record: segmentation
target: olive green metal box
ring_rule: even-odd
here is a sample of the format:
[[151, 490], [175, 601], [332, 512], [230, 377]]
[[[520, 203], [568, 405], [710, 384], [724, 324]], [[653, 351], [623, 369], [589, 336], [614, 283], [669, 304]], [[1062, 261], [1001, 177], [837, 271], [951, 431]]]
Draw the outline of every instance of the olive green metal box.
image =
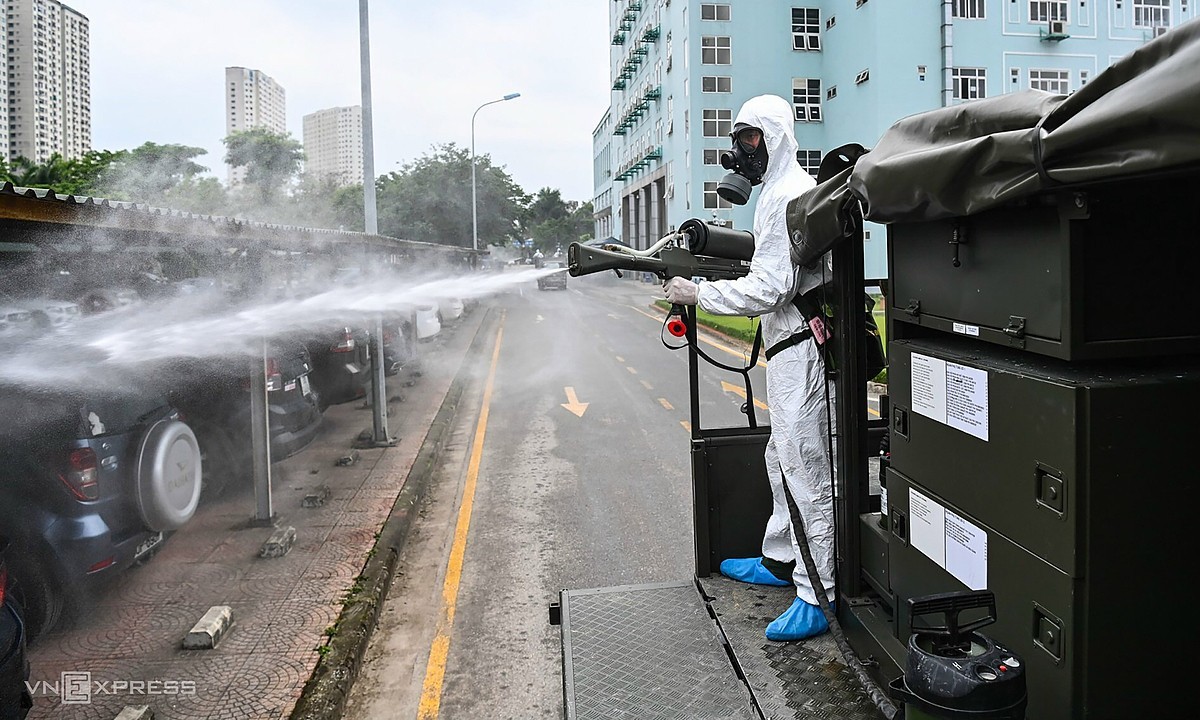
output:
[[[1194, 596], [1188, 591], [1199, 543], [1187, 522], [1193, 513], [1189, 495], [1196, 473], [1194, 442], [1200, 405], [1200, 367], [1154, 361], [1072, 364], [953, 337], [893, 341], [890, 346], [889, 389], [892, 402], [890, 451], [888, 580], [900, 614], [908, 597], [964, 589], [991, 589], [997, 597], [998, 622], [987, 632], [1025, 657], [1030, 691], [1029, 719], [1184, 718], [1195, 712], [1185, 697], [1186, 657], [1196, 645]], [[897, 626], [906, 630], [909, 619], [900, 617]]]
[[917, 223], [889, 224], [889, 276], [892, 286], [889, 338], [902, 339], [949, 333], [1068, 360], [1127, 357], [1200, 352], [1200, 313], [1187, 311], [1195, 294], [1194, 272], [1200, 265], [1200, 242], [1195, 241], [1200, 223], [1200, 176], [1194, 175], [1098, 185], [1037, 195], [1020, 203], [964, 217]]

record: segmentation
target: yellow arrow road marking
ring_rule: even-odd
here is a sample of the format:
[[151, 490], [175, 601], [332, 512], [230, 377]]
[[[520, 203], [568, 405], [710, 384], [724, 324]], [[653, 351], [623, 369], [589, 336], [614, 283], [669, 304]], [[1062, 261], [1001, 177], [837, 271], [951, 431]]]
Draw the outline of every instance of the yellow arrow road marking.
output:
[[582, 403], [578, 401], [574, 387], [565, 387], [565, 392], [568, 402], [560, 405], [578, 417], [582, 417], [588, 408], [589, 403]]
[[[744, 388], [725, 381], [721, 381], [721, 387], [724, 392], [731, 392], [739, 396], [744, 400], [747, 398], [747, 394]], [[769, 410], [768, 406], [763, 402], [757, 399], [753, 400], [756, 407], [763, 410]]]

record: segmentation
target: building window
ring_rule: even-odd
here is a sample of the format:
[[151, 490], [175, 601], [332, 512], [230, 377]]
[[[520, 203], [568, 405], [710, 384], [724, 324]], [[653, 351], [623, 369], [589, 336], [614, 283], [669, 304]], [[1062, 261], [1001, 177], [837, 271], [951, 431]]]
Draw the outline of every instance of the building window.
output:
[[793, 102], [795, 110], [795, 117], [796, 121], [817, 122], [822, 121], [821, 108], [821, 79], [805, 78], [793, 78]]
[[954, 18], [967, 19], [981, 19], [986, 17], [984, 0], [954, 0], [952, 14]]
[[954, 100], [972, 100], [986, 97], [986, 68], [952, 68], [953, 96]]
[[730, 36], [702, 36], [702, 64], [711, 65], [731, 65], [731, 47]]
[[1169, 0], [1134, 0], [1133, 5], [1134, 17], [1133, 26], [1144, 28], [1167, 27], [1171, 26], [1170, 17], [1171, 9]]
[[717, 190], [718, 182], [714, 181], [705, 181], [703, 193], [703, 206], [707, 209], [717, 209], [732, 208], [732, 203], [718, 195]]
[[815, 178], [817, 177], [822, 156], [821, 150], [802, 149], [797, 151], [797, 161], [806, 172]]
[[1031, 0], [1029, 6], [1030, 22], [1035, 23], [1047, 22], [1053, 20], [1066, 22], [1068, 18], [1068, 0]]
[[810, 51], [820, 51], [820, 27], [819, 10], [814, 8], [792, 8], [792, 26], [793, 50]]
[[836, 98], [837, 94], [837, 89], [836, 85], [834, 86], [830, 86], [826, 91], [826, 101]]
[[719, 157], [721, 152], [719, 149], [709, 148], [705, 148], [703, 151], [703, 165], [719, 165], [720, 163]]
[[729, 76], [702, 76], [702, 93], [728, 93], [732, 92], [731, 85], [733, 79]]
[[1089, 70], [1080, 70], [1079, 74], [1080, 82], [1081, 87], [1087, 84], [1089, 77]]
[[1065, 70], [1043, 69], [1031, 69], [1028, 71], [1030, 88], [1064, 95], [1069, 93], [1069, 72]]
[[729, 21], [731, 18], [731, 6], [728, 4], [707, 4], [701, 4], [701, 19], [707, 21]]
[[711, 138], [728, 137], [732, 131], [732, 109], [703, 109], [703, 136]]

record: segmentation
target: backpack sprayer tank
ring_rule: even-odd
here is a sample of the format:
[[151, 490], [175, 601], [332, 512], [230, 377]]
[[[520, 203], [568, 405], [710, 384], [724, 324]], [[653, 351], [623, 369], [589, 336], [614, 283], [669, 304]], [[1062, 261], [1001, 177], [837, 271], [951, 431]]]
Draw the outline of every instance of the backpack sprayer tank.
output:
[[[1026, 682], [1022, 660], [1018, 656], [987, 637], [975, 631], [995, 621], [996, 616], [994, 595], [990, 590], [929, 595], [908, 600], [911, 634], [909, 639], [905, 673], [890, 684], [892, 695], [905, 703], [904, 716], [906, 720], [1024, 720], [1027, 702]], [[917, 617], [941, 613], [947, 622], [940, 626], [915, 627]], [[988, 615], [960, 626], [959, 613], [978, 608], [988, 608]]]

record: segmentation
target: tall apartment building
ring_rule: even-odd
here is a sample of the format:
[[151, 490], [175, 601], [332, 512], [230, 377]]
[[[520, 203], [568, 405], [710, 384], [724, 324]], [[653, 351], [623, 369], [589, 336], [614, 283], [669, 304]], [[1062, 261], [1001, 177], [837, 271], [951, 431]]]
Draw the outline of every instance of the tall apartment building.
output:
[[[259, 127], [281, 134], [286, 133], [286, 101], [284, 88], [270, 77], [258, 70], [241, 67], [225, 67], [226, 107], [226, 135]], [[228, 167], [228, 181], [230, 185], [240, 184], [245, 176], [244, 168]]]
[[303, 144], [306, 158], [305, 173], [322, 180], [331, 180], [339, 186], [346, 186], [363, 182], [363, 166], [362, 107], [357, 105], [318, 110], [303, 117]]
[[89, 21], [87, 17], [57, 0], [5, 0], [5, 34], [8, 40], [8, 53], [4, 81], [0, 88], [4, 90], [5, 138], [0, 138], [6, 159], [25, 157], [36, 162], [43, 162], [56, 153], [68, 159], [78, 157], [91, 148]]
[[[744, 100], [760, 94], [776, 94], [792, 100], [801, 164], [813, 175], [824, 152], [853, 141], [870, 148], [893, 123], [904, 116], [983, 97], [1033, 88], [1059, 93], [1073, 92], [1127, 53], [1197, 14], [1198, 0], [729, 0], [718, 3], [657, 0], [616, 0], [610, 4], [612, 101], [593, 133], [596, 237], [615, 237], [642, 249], [688, 218], [722, 219], [739, 228], [751, 228], [755, 195], [746, 207], [732, 207], [715, 193], [723, 173], [718, 155], [730, 146], [729, 131]], [[882, 227], [867, 223], [865, 251], [867, 277], [886, 276], [886, 234]]]

